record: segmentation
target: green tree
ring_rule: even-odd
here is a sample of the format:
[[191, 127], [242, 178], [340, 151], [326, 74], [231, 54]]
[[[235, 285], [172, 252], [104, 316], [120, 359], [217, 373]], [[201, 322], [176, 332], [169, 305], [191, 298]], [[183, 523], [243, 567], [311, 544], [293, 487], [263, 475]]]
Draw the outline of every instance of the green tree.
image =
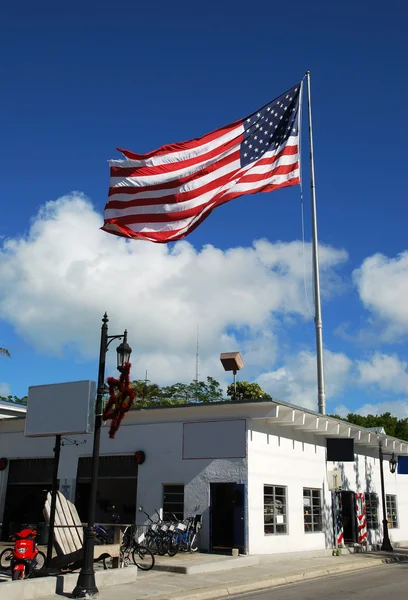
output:
[[218, 381], [211, 377], [207, 377], [207, 382], [199, 381], [193, 381], [189, 386], [190, 399], [196, 402], [205, 403], [220, 402], [224, 401], [223, 392], [220, 385]]
[[16, 396], [14, 396], [10, 395], [6, 397], [0, 396], [0, 400], [2, 401], [9, 402], [26, 405], [27, 403], [27, 396], [22, 397], [20, 398]]
[[0, 355], [5, 355], [3, 356], [11, 357], [11, 356], [8, 350], [4, 348], [0, 348]]
[[402, 418], [404, 419], [399, 419], [396, 427], [395, 436], [396, 437], [403, 440], [407, 440], [408, 442], [408, 418]]
[[191, 396], [191, 392], [188, 384], [178, 382], [170, 386], [165, 386], [161, 388], [162, 400], [166, 400], [171, 402], [180, 403], [188, 403]]
[[240, 381], [236, 383], [236, 398], [234, 398], [234, 384], [230, 384], [227, 389], [227, 396], [229, 396], [231, 400], [242, 401], [251, 401], [271, 398], [257, 383], [245, 381]]
[[222, 389], [218, 381], [211, 377], [207, 377], [206, 381], [194, 381], [189, 384], [179, 382], [169, 386], [160, 387], [159, 385], [143, 380], [134, 380], [131, 385], [136, 394], [134, 403], [134, 407], [163, 406], [172, 406], [193, 403], [203, 403], [220, 402], [224, 400]]
[[145, 380], [134, 380], [131, 384], [132, 389], [134, 390], [136, 394], [135, 403], [140, 404], [145, 404], [147, 405], [157, 403], [161, 400], [161, 389], [158, 385]]

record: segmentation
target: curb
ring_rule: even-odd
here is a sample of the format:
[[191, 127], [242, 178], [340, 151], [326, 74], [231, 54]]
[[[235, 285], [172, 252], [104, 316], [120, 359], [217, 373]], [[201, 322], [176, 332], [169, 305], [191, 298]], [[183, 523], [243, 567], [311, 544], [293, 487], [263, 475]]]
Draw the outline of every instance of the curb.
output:
[[[18, 581], [6, 581], [0, 583], [1, 596], [2, 600], [42, 600], [52, 596], [71, 593], [78, 579], [78, 573], [72, 573], [63, 575], [40, 577]], [[123, 584], [136, 582], [138, 572], [137, 567], [131, 566], [125, 569], [119, 569], [99, 570], [95, 572], [95, 578], [97, 587], [102, 589]]]
[[380, 564], [388, 564], [386, 560], [378, 559], [365, 560], [358, 564], [345, 565], [341, 565], [334, 567], [325, 567], [311, 571], [279, 577], [275, 577], [259, 580], [245, 584], [234, 584], [226, 586], [215, 587], [215, 586], [204, 589], [197, 589], [178, 594], [156, 596], [153, 600], [209, 600], [233, 596], [245, 593], [259, 591], [287, 584], [299, 583], [299, 582], [347, 572], [357, 571], [374, 567]]

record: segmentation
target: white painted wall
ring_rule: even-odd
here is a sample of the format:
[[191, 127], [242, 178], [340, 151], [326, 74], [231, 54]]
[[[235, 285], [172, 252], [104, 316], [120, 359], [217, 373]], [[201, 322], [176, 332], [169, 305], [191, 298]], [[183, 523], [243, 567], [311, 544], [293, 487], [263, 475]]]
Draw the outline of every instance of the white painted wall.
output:
[[[249, 512], [249, 554], [268, 554], [323, 549], [332, 545], [331, 495], [328, 489], [325, 462], [325, 448], [322, 444], [322, 440], [306, 434], [258, 420], [251, 420], [248, 425], [248, 482], [249, 496], [248, 500]], [[264, 485], [287, 486], [288, 534], [264, 534]], [[326, 517], [326, 528], [324, 532], [304, 533], [303, 508], [303, 487], [321, 489], [324, 509]]]
[[[140, 506], [155, 519], [154, 509], [162, 509], [163, 491], [163, 484], [177, 483], [185, 485], [185, 517], [198, 513], [203, 514], [203, 528], [201, 534], [201, 545], [204, 550], [209, 549], [209, 530], [210, 482], [235, 482], [247, 483], [247, 459], [204, 459], [182, 460], [183, 422], [174, 419], [174, 412], [170, 420], [155, 424], [147, 421], [157, 418], [157, 414], [138, 417], [143, 423], [137, 423], [137, 415], [133, 414], [122, 425], [114, 440], [108, 438], [108, 426], [102, 427], [101, 440], [101, 455], [109, 455], [134, 454], [137, 450], [143, 450], [146, 455], [146, 462], [139, 467], [136, 506]], [[0, 427], [0, 456], [11, 458], [53, 457], [54, 438], [25, 438], [23, 434], [24, 421], [7, 422], [7, 427], [2, 423]], [[62, 485], [70, 486], [69, 494], [73, 500], [75, 492], [74, 488], [79, 456], [90, 456], [92, 452], [92, 436], [70, 436], [88, 440], [87, 444], [79, 446], [64, 446], [61, 451], [59, 475]], [[225, 420], [225, 432], [221, 421], [217, 421], [216, 434], [228, 438], [227, 432], [231, 430], [231, 420]], [[2, 518], [6, 487], [6, 474], [3, 474], [4, 484], [0, 489], [0, 523]], [[208, 451], [213, 446], [212, 430], [210, 426], [207, 437]], [[145, 521], [144, 514], [136, 512], [137, 523], [142, 525]], [[204, 439], [200, 437], [200, 450], [205, 455]], [[229, 446], [224, 442], [224, 450]], [[236, 451], [235, 443], [232, 450]], [[245, 445], [243, 450], [246, 455]]]
[[[368, 530], [368, 542], [372, 544], [381, 543], [383, 538], [382, 531], [382, 522], [383, 517], [381, 497], [380, 466], [379, 467], [378, 448], [367, 448], [366, 455], [357, 454], [355, 462], [338, 463], [328, 462], [328, 469], [336, 468], [341, 470], [343, 477], [343, 489], [358, 492], [370, 492], [377, 493], [379, 502], [379, 530]], [[386, 494], [392, 494], [397, 496], [397, 507], [398, 511], [399, 527], [395, 529], [389, 529], [389, 535], [391, 542], [398, 542], [408, 540], [408, 475], [391, 474], [389, 468], [389, 456], [383, 462], [384, 480], [385, 490]]]
[[[103, 431], [101, 443], [102, 453], [119, 454], [143, 450], [146, 455], [146, 462], [139, 467], [138, 480], [137, 507], [141, 507], [154, 518], [154, 509], [162, 509], [163, 484], [177, 483], [185, 485], [185, 516], [190, 516], [197, 512], [203, 514], [203, 528], [201, 534], [201, 545], [204, 550], [209, 549], [209, 509], [210, 503], [209, 490], [211, 482], [247, 482], [247, 459], [204, 459], [182, 460], [183, 422], [165, 422], [163, 423], [149, 423], [137, 425], [123, 425], [115, 440], [108, 439], [106, 427]], [[145, 516], [138, 512], [136, 516], [138, 524], [145, 524]], [[211, 446], [211, 437], [207, 443]]]
[[[265, 554], [322, 549], [332, 546], [331, 496], [327, 481], [327, 471], [339, 467], [344, 473], [343, 489], [354, 491], [372, 491], [380, 494], [379, 467], [376, 448], [366, 450], [368, 455], [359, 454], [355, 463], [327, 463], [324, 436], [315, 436], [287, 427], [280, 427], [260, 419], [250, 419], [248, 412], [257, 410], [257, 406], [201, 406], [188, 409], [169, 409], [129, 413], [113, 441], [108, 438], [108, 425], [102, 428], [101, 455], [133, 454], [140, 449], [146, 453], [146, 462], [139, 467], [138, 488], [136, 506], [141, 506], [151, 515], [162, 506], [162, 484], [179, 483], [185, 485], [185, 511], [186, 517], [200, 511], [203, 515], [202, 548], [209, 549], [209, 524], [210, 482], [229, 482], [246, 483], [248, 491], [247, 508], [248, 515], [247, 534], [249, 552]], [[213, 419], [231, 421], [231, 418], [246, 418], [248, 432], [246, 458], [198, 459], [182, 460], [183, 422], [209, 421]], [[24, 438], [24, 420], [8, 419], [0, 422], [0, 455], [8, 458], [53, 457], [54, 438]], [[288, 486], [288, 533], [284, 535], [265, 535], [263, 523], [263, 484]], [[387, 459], [384, 463], [386, 493], [397, 494], [399, 521], [399, 528], [389, 532], [393, 542], [408, 540], [408, 476], [390, 474]], [[317, 533], [305, 533], [303, 523], [303, 487], [322, 489], [326, 519], [325, 531]], [[78, 447], [66, 446], [62, 447], [59, 474], [61, 482], [69, 487], [69, 492], [74, 499], [78, 456], [90, 456], [92, 452], [92, 436], [81, 435], [78, 439], [87, 439], [87, 443]], [[7, 471], [0, 473], [0, 523], [2, 519], [7, 481]], [[369, 532], [369, 542], [373, 543], [382, 539], [382, 532]], [[205, 456], [203, 445], [207, 436], [209, 445], [212, 441], [211, 433], [200, 437], [200, 452]], [[224, 432], [216, 425], [217, 435], [227, 435], [232, 426], [226, 424]], [[138, 523], [144, 523], [144, 515], [136, 513]]]

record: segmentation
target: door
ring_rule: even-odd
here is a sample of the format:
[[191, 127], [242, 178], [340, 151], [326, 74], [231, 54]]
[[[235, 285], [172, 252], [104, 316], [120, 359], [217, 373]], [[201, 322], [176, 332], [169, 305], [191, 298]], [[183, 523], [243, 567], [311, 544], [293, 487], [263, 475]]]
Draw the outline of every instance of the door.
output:
[[345, 544], [349, 544], [357, 542], [356, 512], [355, 501], [355, 496], [354, 492], [348, 491], [341, 491], [342, 499], [342, 518], [344, 534], [344, 540]]
[[213, 552], [224, 552], [229, 551], [233, 548], [238, 548], [242, 554], [245, 550], [245, 485], [233, 483], [210, 483], [210, 490], [211, 499], [210, 508], [211, 513], [210, 522], [211, 548]]
[[246, 548], [245, 531], [246, 531], [245, 524], [245, 484], [234, 484], [233, 495], [233, 518], [234, 522], [233, 529], [233, 547], [239, 549], [240, 553], [245, 553]]

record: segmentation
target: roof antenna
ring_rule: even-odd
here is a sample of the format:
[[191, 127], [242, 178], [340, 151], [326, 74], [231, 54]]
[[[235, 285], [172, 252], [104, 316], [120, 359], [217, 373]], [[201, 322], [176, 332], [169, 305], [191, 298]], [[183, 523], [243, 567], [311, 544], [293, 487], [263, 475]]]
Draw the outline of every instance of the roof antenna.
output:
[[195, 380], [198, 385], [199, 377], [199, 325], [197, 325], [197, 336], [196, 355], [196, 375]]

